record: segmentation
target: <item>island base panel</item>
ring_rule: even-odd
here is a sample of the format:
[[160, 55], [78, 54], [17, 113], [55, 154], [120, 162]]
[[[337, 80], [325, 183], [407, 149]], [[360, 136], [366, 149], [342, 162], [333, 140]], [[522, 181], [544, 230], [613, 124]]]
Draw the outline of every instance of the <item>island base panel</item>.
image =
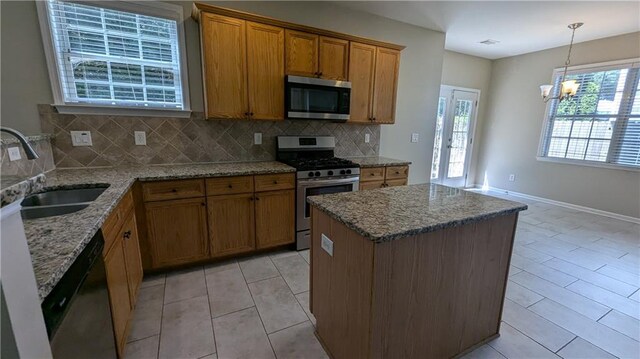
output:
[[[312, 310], [317, 322], [317, 334], [332, 357], [337, 359], [357, 357], [384, 358], [410, 357], [415, 358], [437, 358], [454, 357], [498, 336], [503, 302], [518, 213], [511, 214], [382, 243], [376, 243], [363, 237], [314, 207], [312, 214]], [[323, 232], [333, 241], [333, 257], [320, 247]]]

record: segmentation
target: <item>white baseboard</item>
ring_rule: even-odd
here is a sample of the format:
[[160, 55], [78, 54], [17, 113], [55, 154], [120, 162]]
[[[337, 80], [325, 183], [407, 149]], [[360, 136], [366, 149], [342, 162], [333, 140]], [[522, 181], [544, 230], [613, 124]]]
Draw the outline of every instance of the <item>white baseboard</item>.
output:
[[[606, 211], [584, 206], [553, 200], [546, 198], [535, 196], [494, 187], [489, 187], [488, 191], [493, 191], [527, 199], [529, 199], [558, 206], [608, 217], [638, 224], [640, 224], [640, 218], [633, 217]], [[468, 188], [475, 191], [483, 191], [483, 185], [476, 184], [473, 188]]]

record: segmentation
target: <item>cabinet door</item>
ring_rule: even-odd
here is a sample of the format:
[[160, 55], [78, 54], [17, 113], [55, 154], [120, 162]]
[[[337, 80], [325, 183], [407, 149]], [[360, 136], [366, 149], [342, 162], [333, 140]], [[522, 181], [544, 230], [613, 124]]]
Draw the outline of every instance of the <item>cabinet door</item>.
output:
[[327, 79], [340, 80], [347, 80], [347, 76], [349, 64], [349, 41], [321, 36], [319, 39], [319, 77]]
[[252, 251], [255, 247], [254, 193], [247, 193], [245, 194], [211, 196], [207, 198], [207, 202], [211, 248], [211, 252], [213, 257]]
[[378, 47], [376, 51], [376, 60], [373, 99], [373, 111], [372, 115], [376, 123], [395, 123], [395, 118], [397, 85], [400, 57], [400, 51]]
[[256, 194], [255, 212], [256, 240], [258, 249], [267, 248], [295, 242], [295, 190], [284, 190], [282, 191], [263, 192]]
[[259, 23], [247, 22], [247, 64], [249, 107], [251, 119], [272, 120], [284, 120], [284, 112], [284, 29]]
[[360, 182], [359, 185], [359, 190], [366, 190], [379, 188], [383, 188], [384, 186], [384, 181], [382, 180], [378, 181]]
[[131, 307], [134, 308], [138, 292], [143, 276], [143, 272], [141, 260], [139, 241], [136, 225], [135, 215], [134, 211], [131, 211], [121, 231], [123, 242], [126, 265], [129, 292]]
[[149, 243], [151, 248], [153, 268], [157, 268], [193, 262], [208, 258], [208, 246], [205, 198], [185, 199], [145, 203]]
[[363, 123], [370, 122], [372, 117], [372, 106], [376, 51], [376, 47], [354, 42], [350, 42], [349, 67], [349, 80], [352, 84], [351, 93], [350, 118], [348, 122]]
[[248, 103], [246, 65], [246, 46], [245, 21], [228, 17], [203, 12], [201, 20], [201, 42], [206, 113], [207, 118], [246, 118], [248, 114]]
[[113, 327], [119, 357], [123, 357], [123, 351], [127, 336], [127, 325], [131, 311], [130, 298], [124, 251], [124, 244], [121, 238], [116, 238], [115, 242], [104, 258], [108, 290], [110, 302]]
[[385, 182], [387, 187], [402, 186], [407, 185], [407, 178], [399, 178], [401, 179], [396, 179], [386, 180]]
[[286, 75], [306, 76], [311, 77], [317, 76], [318, 70], [318, 35], [290, 30], [285, 30], [286, 42]]

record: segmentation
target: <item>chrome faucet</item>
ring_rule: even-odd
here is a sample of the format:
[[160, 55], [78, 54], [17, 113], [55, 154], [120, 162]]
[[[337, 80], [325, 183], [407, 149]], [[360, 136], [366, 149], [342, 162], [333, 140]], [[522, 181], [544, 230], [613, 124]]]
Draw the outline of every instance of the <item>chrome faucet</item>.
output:
[[39, 156], [22, 133], [14, 129], [6, 127], [0, 127], [0, 131], [8, 133], [16, 137], [21, 144], [25, 152], [28, 159], [30, 160], [37, 159]]

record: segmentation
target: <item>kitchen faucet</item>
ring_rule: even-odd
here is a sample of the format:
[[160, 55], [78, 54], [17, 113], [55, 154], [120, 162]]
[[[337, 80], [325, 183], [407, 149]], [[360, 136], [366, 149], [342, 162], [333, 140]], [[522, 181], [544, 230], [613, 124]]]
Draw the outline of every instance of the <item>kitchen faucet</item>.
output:
[[21, 144], [25, 152], [28, 159], [30, 160], [37, 159], [39, 156], [22, 133], [14, 129], [6, 127], [0, 127], [0, 131], [8, 133], [16, 137]]

